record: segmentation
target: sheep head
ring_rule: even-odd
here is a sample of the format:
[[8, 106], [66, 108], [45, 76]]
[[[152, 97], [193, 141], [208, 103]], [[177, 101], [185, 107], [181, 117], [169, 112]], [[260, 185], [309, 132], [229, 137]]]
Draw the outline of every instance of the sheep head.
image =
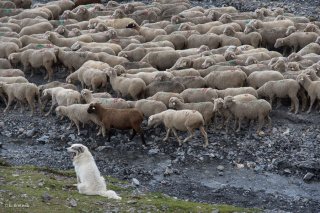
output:
[[253, 64], [257, 64], [258, 62], [258, 61], [255, 57], [251, 56], [249, 56], [245, 62], [246, 67], [247, 66]]
[[118, 56], [121, 57], [128, 58], [128, 56], [125, 52], [121, 51], [122, 52], [119, 52]]
[[208, 51], [211, 49], [206, 45], [201, 45], [198, 49], [197, 53], [198, 52], [199, 53], [203, 52]]
[[75, 42], [71, 47], [71, 50], [74, 51], [79, 50], [81, 47], [81, 45], [79, 41]]
[[171, 22], [173, 24], [179, 24], [180, 23], [180, 19], [181, 19], [179, 16], [175, 15], [173, 17], [172, 15]]
[[118, 19], [126, 17], [124, 12], [120, 9], [116, 9], [112, 15], [111, 17], [115, 19]]
[[222, 98], [219, 98], [215, 99], [211, 99], [214, 101], [214, 105], [213, 112], [216, 112], [220, 109], [224, 107], [224, 100]]
[[96, 31], [99, 32], [107, 31], [108, 29], [108, 27], [103, 23], [98, 23], [95, 28]]
[[8, 58], [8, 60], [11, 62], [9, 63], [16, 64], [20, 62], [20, 59], [21, 53], [11, 53]]
[[226, 54], [225, 52], [224, 56], [227, 61], [232, 60], [236, 58], [236, 54], [233, 52], [227, 52], [226, 50]]
[[288, 70], [293, 71], [299, 71], [300, 69], [300, 64], [297, 62], [289, 62], [287, 66]]
[[155, 115], [150, 116], [148, 120], [148, 125], [146, 126], [151, 127], [156, 127], [161, 124], [162, 121], [159, 115], [158, 117], [158, 114], [155, 114]]
[[235, 99], [231, 96], [226, 96], [224, 99], [224, 108], [226, 109], [233, 105], [235, 103]]
[[97, 102], [93, 103], [91, 103], [88, 108], [87, 111], [89, 114], [93, 113], [97, 113], [97, 111], [99, 108], [100, 106], [101, 108], [101, 104]]
[[202, 69], [205, 69], [216, 64], [215, 60], [210, 58], [209, 58], [205, 59], [205, 60], [201, 66]]
[[59, 33], [60, 34], [64, 34], [66, 30], [65, 26], [60, 25], [53, 31]]
[[84, 7], [80, 7], [77, 11], [76, 13], [82, 15], [86, 14], [87, 12], [88, 14], [88, 10]]
[[247, 34], [253, 32], [257, 31], [256, 30], [256, 29], [253, 25], [249, 24], [248, 23], [245, 27], [244, 33]]
[[232, 18], [230, 14], [224, 14], [219, 18], [218, 22], [219, 21], [224, 24], [229, 23], [233, 22], [232, 21]]
[[282, 38], [278, 38], [276, 41], [275, 45], [273, 46], [276, 48], [278, 48], [284, 46], [284, 39]]
[[169, 108], [176, 109], [177, 105], [182, 102], [179, 100], [181, 99], [179, 99], [176, 97], [171, 97], [169, 100]]
[[191, 25], [187, 23], [183, 23], [179, 26], [178, 31], [184, 31], [191, 30]]

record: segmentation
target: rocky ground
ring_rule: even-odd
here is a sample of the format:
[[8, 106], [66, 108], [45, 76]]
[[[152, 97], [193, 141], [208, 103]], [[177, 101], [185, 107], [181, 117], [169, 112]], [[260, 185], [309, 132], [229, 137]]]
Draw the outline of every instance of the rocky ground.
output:
[[[272, 130], [261, 136], [255, 134], [255, 126], [246, 127], [239, 133], [232, 133], [228, 135], [221, 130], [208, 129], [209, 145], [208, 149], [202, 148], [203, 140], [198, 132], [195, 139], [180, 147], [172, 136], [167, 144], [162, 142], [165, 132], [160, 128], [146, 130], [146, 139], [149, 146], [144, 150], [138, 136], [131, 143], [128, 139], [129, 132], [114, 131], [111, 142], [96, 136], [96, 129], [87, 127], [83, 130], [81, 136], [77, 135], [75, 129], [65, 130], [70, 122], [66, 120], [59, 121], [54, 115], [45, 117], [37, 113], [34, 117], [29, 117], [28, 112], [21, 113], [17, 109], [5, 114], [0, 111], [0, 157], [14, 165], [31, 165], [62, 169], [73, 169], [69, 156], [64, 149], [72, 143], [83, 143], [91, 149], [101, 171], [105, 175], [112, 175], [122, 180], [133, 181], [142, 190], [154, 192], [159, 191], [183, 199], [211, 203], [224, 203], [246, 207], [255, 207], [276, 212], [282, 211], [289, 212], [317, 212], [320, 208], [320, 141], [319, 114], [315, 111], [310, 114], [302, 113], [295, 115], [288, 112], [288, 106], [285, 102], [280, 109], [273, 110], [271, 114], [272, 122]], [[310, 16], [318, 16], [318, 1], [196, 1], [195, 5], [209, 6], [213, 4], [217, 6], [230, 3], [244, 11], [249, 11], [262, 6], [283, 6], [290, 12]], [[38, 84], [43, 83], [42, 77], [38, 75], [29, 80]], [[64, 80], [64, 74], [60, 71], [57, 80]]]

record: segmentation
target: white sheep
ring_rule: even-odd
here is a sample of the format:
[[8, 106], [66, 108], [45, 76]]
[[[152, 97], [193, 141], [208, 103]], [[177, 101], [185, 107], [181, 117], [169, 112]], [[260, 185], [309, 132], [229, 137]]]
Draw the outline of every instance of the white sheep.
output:
[[79, 123], [81, 122], [83, 125], [92, 122], [100, 126], [100, 122], [96, 114], [88, 113], [87, 111], [90, 104], [71, 104], [73, 105], [65, 106], [58, 106], [55, 110], [56, 114], [61, 116], [63, 117], [64, 116], [68, 117], [71, 121], [71, 122], [68, 128], [66, 129], [70, 129], [71, 128], [73, 123], [76, 125], [78, 133], [79, 136], [80, 134], [80, 128]]
[[187, 142], [187, 141], [193, 137], [194, 137], [194, 129], [199, 128], [204, 138], [205, 144], [202, 146], [207, 147], [208, 145], [208, 141], [207, 134], [204, 127], [204, 120], [202, 116], [198, 111], [192, 110], [180, 110], [178, 111], [170, 109], [160, 113], [150, 116], [148, 120], [148, 127], [150, 127], [159, 126], [162, 122], [167, 130], [166, 137], [162, 140], [166, 142], [168, 138], [171, 131], [172, 130], [177, 139], [179, 143], [179, 145], [183, 145], [177, 134], [176, 130], [182, 131], [186, 131], [190, 132], [188, 137], [184, 139], [183, 143]]

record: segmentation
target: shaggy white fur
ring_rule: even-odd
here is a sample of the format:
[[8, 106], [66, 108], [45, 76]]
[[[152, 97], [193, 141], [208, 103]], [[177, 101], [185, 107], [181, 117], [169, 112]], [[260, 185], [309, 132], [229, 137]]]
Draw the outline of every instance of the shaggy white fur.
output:
[[66, 150], [72, 155], [73, 163], [77, 177], [77, 187], [80, 194], [93, 195], [98, 195], [114, 199], [122, 199], [114, 191], [110, 190], [106, 190], [106, 184], [104, 178], [101, 176], [94, 159], [87, 147], [81, 144], [74, 144]]

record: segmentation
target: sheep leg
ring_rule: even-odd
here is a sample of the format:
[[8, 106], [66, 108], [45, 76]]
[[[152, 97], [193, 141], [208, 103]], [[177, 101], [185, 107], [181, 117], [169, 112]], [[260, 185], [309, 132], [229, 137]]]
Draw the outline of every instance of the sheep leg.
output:
[[223, 124], [224, 126], [225, 124], [225, 130], [227, 134], [228, 132], [228, 128], [230, 119], [230, 115], [228, 118], [227, 116], [227, 120], [226, 118]]
[[75, 124], [77, 128], [78, 134], [78, 135], [82, 134], [80, 132], [80, 128], [79, 121], [77, 120], [73, 120], [73, 121]]
[[52, 66], [50, 64], [46, 64], [48, 65], [45, 65], [46, 71], [47, 69], [47, 74], [44, 79], [47, 79], [48, 77], [48, 81], [51, 81], [52, 79], [53, 73]]
[[205, 142], [205, 144], [203, 146], [204, 148], [208, 146], [208, 139], [207, 134], [204, 128], [203, 127], [202, 125], [199, 129], [200, 129], [200, 131], [204, 138]]
[[310, 96], [310, 106], [307, 112], [309, 114], [310, 113], [312, 108], [315, 101], [315, 97], [314, 96]]
[[238, 126], [238, 130], [237, 128], [236, 132], [239, 132], [241, 128], [241, 125], [243, 118], [239, 118], [238, 121], [239, 125]]
[[304, 111], [305, 111], [307, 104], [307, 98], [305, 93], [303, 89], [301, 89], [298, 91], [298, 95], [301, 99], [302, 105], [301, 110]]
[[13, 100], [14, 99], [10, 96], [8, 96], [8, 100], [7, 105], [3, 112], [6, 112], [11, 104]]
[[277, 98], [277, 104], [276, 109], [279, 109], [281, 105], [281, 99], [279, 98]]
[[173, 132], [179, 143], [179, 147], [180, 145], [181, 147], [182, 143], [175, 129], [172, 129]]
[[129, 139], [131, 141], [134, 137], [136, 134], [136, 132], [133, 128], [133, 133], [131, 135]]
[[27, 101], [29, 105], [31, 112], [30, 116], [32, 116], [34, 112], [35, 108], [34, 97], [27, 97]]
[[262, 127], [264, 124], [264, 117], [260, 116], [259, 115], [258, 122], [257, 134], [259, 134], [259, 132], [260, 132]]
[[45, 115], [46, 116], [50, 115], [50, 113], [51, 113], [53, 109], [56, 104], [55, 98], [52, 98], [52, 104], [49, 110]]
[[290, 111], [293, 112], [293, 110], [295, 114], [297, 114], [299, 109], [299, 101], [297, 97], [296, 96], [292, 96], [294, 97], [291, 97], [291, 106], [292, 104], [291, 109]]
[[189, 127], [187, 127], [187, 128], [189, 135], [188, 137], [183, 140], [183, 143], [185, 143], [189, 140], [194, 136], [194, 129], [192, 129]]
[[171, 128], [168, 128], [167, 131], [165, 138], [164, 137], [163, 142], [166, 142], [170, 134], [171, 130]]
[[7, 105], [7, 101], [4, 95], [1, 93], [0, 96], [6, 105]]
[[73, 121], [71, 119], [69, 126], [68, 125], [67, 130], [70, 130], [73, 125]]

